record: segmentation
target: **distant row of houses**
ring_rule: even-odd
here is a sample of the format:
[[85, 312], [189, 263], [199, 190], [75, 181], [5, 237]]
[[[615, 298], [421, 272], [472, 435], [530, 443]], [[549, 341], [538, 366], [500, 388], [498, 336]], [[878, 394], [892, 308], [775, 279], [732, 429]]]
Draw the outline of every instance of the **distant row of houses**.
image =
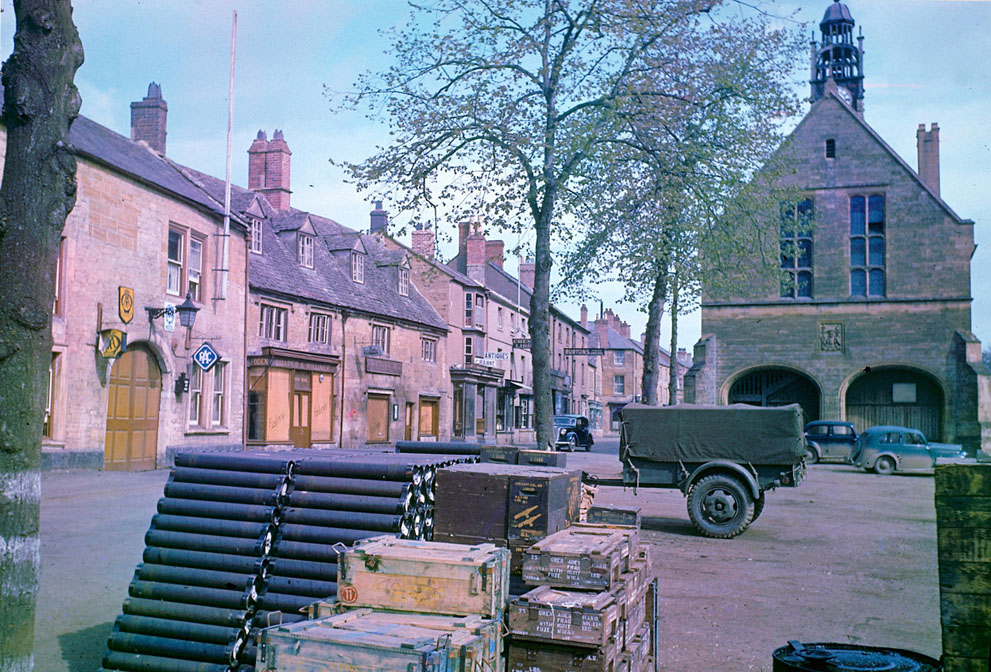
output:
[[[351, 447], [406, 439], [517, 442], [534, 441], [533, 378], [529, 347], [529, 307], [534, 265], [521, 263], [519, 278], [506, 271], [503, 241], [488, 240], [472, 222], [459, 225], [459, 255], [445, 264], [437, 255], [433, 229], [414, 230], [410, 246], [390, 236], [387, 212], [377, 203], [365, 232], [290, 206], [291, 151], [281, 131], [259, 132], [249, 149], [248, 188], [231, 187], [229, 224], [225, 226], [225, 183], [170, 159], [166, 152], [167, 106], [156, 83], [143, 100], [132, 103], [130, 139], [80, 116], [69, 135], [78, 156], [78, 200], [66, 223], [60, 248], [52, 326], [54, 340], [43, 447], [47, 467], [155, 468], [185, 448], [236, 450], [244, 447]], [[579, 321], [552, 307], [550, 324], [554, 412], [586, 414], [600, 431], [616, 430], [615, 411], [639, 397], [644, 349], [610, 309], [591, 322], [584, 307]], [[659, 394], [666, 401], [667, 379], [661, 379]], [[186, 314], [195, 315], [191, 329], [182, 326]], [[681, 376], [691, 364], [681, 351]], [[5, 152], [6, 134], [0, 126], [0, 141]]]

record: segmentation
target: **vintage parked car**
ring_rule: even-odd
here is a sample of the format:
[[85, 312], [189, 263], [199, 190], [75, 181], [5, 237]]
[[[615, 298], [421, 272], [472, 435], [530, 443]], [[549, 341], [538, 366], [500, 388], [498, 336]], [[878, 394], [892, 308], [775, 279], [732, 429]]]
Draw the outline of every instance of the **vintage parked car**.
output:
[[814, 464], [820, 461], [830, 461], [835, 460], [849, 463], [858, 435], [850, 422], [832, 421], [815, 421], [809, 423], [805, 426], [806, 460], [807, 464]]
[[590, 431], [590, 424], [587, 417], [579, 415], [555, 415], [553, 421], [556, 434], [555, 447], [560, 450], [573, 451], [578, 447], [582, 447], [586, 452], [590, 451], [594, 441]]
[[851, 459], [853, 465], [887, 476], [897, 471], [931, 469], [936, 465], [937, 459], [963, 459], [967, 457], [961, 446], [952, 444], [929, 443], [922, 432], [916, 429], [896, 426], [876, 426], [866, 430], [859, 435]]

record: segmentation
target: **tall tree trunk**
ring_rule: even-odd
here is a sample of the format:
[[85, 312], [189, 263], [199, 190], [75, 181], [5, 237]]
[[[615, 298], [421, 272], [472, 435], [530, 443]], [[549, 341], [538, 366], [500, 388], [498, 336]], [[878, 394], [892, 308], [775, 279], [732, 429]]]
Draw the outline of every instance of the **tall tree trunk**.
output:
[[0, 672], [33, 670], [35, 603], [39, 580], [40, 554], [39, 527], [41, 484], [40, 472], [42, 427], [52, 353], [51, 319], [58, 248], [65, 221], [76, 201], [75, 162], [68, 144], [68, 129], [79, 111], [80, 99], [72, 80], [83, 59], [82, 45], [72, 20], [70, 0], [14, 0], [16, 27], [13, 53], [2, 69], [4, 92], [3, 122], [8, 136], [0, 197]]
[[534, 413], [537, 447], [544, 450], [549, 444], [553, 447], [553, 408], [550, 367], [551, 361], [551, 350], [549, 320], [550, 277], [552, 264], [550, 248], [550, 216], [553, 200], [546, 197], [540, 215], [536, 220], [535, 271], [533, 292], [530, 303], [530, 326], [534, 397], [535, 406]]
[[672, 295], [670, 312], [671, 316], [670, 364], [669, 390], [669, 405], [677, 405], [678, 401], [677, 397], [678, 387], [678, 373], [680, 365], [678, 358], [678, 335], [679, 291], [679, 280], [678, 273], [676, 270], [672, 278], [672, 285], [671, 289]]
[[644, 363], [641, 394], [643, 403], [650, 405], [659, 405], [659, 351], [661, 319], [663, 312], [667, 286], [667, 263], [665, 259], [657, 264], [652, 295], [648, 307], [648, 318], [644, 343]]

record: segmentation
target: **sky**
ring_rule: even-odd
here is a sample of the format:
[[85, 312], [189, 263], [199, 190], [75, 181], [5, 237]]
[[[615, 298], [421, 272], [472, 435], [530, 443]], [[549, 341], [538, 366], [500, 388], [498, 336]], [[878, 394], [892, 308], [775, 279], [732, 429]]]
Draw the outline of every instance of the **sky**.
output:
[[[389, 140], [384, 121], [366, 119], [358, 113], [334, 112], [327, 91], [346, 92], [361, 72], [380, 70], [390, 65], [381, 31], [406, 20], [408, 9], [405, 0], [75, 0], [74, 15], [86, 57], [75, 79], [83, 100], [82, 114], [122, 135], [129, 135], [130, 103], [146, 96], [149, 82], [158, 82], [169, 107], [167, 154], [176, 161], [222, 178], [225, 172], [232, 13], [238, 12], [235, 76], [232, 181], [243, 186], [247, 181], [247, 150], [258, 131], [281, 129], [292, 152], [292, 206], [331, 218], [354, 229], [368, 229], [371, 194], [358, 194], [331, 160], [360, 162]], [[941, 196], [959, 216], [974, 221], [977, 250], [972, 260], [973, 331], [989, 347], [991, 339], [991, 141], [991, 0], [850, 0], [846, 3], [865, 38], [865, 119], [910, 166], [916, 167], [916, 129], [920, 123], [939, 122]], [[815, 31], [830, 1], [803, 2], [747, 0], [765, 7], [776, 16], [793, 17]], [[621, 291], [606, 286], [598, 297], [630, 324], [635, 337], [643, 332], [647, 316], [634, 305], [618, 303]], [[12, 0], [0, 0], [0, 55], [5, 61], [11, 52], [14, 27]], [[679, 345], [690, 349], [701, 333], [698, 311], [679, 320]], [[445, 259], [457, 253], [449, 241], [439, 249]], [[807, 79], [807, 61], [795, 65], [798, 78]], [[507, 233], [507, 247], [529, 242]], [[558, 303], [577, 320], [577, 305]], [[668, 344], [669, 325], [665, 318], [661, 343]], [[798, 90], [807, 97], [808, 83], [798, 82]], [[515, 271], [516, 262], [510, 258], [506, 269]], [[445, 238], [457, 240], [452, 229]]]

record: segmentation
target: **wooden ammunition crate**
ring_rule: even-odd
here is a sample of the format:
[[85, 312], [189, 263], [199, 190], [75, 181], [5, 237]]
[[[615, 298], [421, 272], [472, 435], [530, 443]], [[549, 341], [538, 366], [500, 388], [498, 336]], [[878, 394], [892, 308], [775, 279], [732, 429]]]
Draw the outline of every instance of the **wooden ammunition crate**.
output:
[[[633, 598], [625, 602], [620, 621], [621, 627], [618, 638], [627, 649], [633, 646], [634, 639], [640, 632], [646, 621], [646, 614], [647, 586], [645, 586]], [[620, 593], [617, 597], [617, 605], [622, 604], [626, 597], [625, 589], [621, 589]]]
[[641, 549], [640, 536], [640, 532], [639, 528], [622, 525], [616, 525], [600, 523], [575, 523], [571, 527], [576, 530], [588, 530], [611, 531], [622, 535], [626, 541], [627, 547], [627, 552], [624, 558], [623, 567], [624, 571], [629, 569], [631, 561], [636, 558]]
[[546, 585], [563, 588], [583, 590], [610, 590], [619, 585], [624, 563], [629, 551], [628, 540], [621, 534], [613, 530], [600, 530], [577, 527], [572, 527], [556, 533], [536, 543], [524, 553], [522, 573], [524, 581], [532, 585]]
[[556, 589], [546, 586], [541, 586], [512, 601], [507, 611], [509, 630], [514, 637], [597, 647], [607, 646], [611, 640], [619, 640], [622, 636], [620, 608], [615, 595], [607, 592], [589, 593]]
[[533, 450], [520, 450], [518, 453], [517, 463], [520, 465], [529, 465], [562, 468], [566, 468], [567, 464], [567, 454], [562, 452], [557, 452]]
[[398, 539], [387, 536], [359, 541], [340, 558], [337, 600], [346, 605], [440, 614], [463, 615], [477, 614], [490, 618], [501, 618], [508, 599], [509, 579], [509, 550], [489, 544], [473, 546]]
[[454, 465], [438, 470], [436, 478], [436, 496], [434, 520], [434, 539], [448, 539], [452, 536], [464, 536], [477, 538], [536, 539], [563, 528], [577, 519], [577, 505], [571, 506], [580, 499], [580, 472], [547, 467], [515, 465], [496, 463]]
[[256, 668], [261, 672], [355, 672], [392, 672], [397, 669], [406, 672], [448, 672], [450, 652], [444, 638], [436, 638], [436, 632], [410, 628], [386, 634], [353, 630], [336, 627], [321, 619], [271, 627], [261, 631]]
[[936, 466], [935, 474], [935, 494], [944, 670], [951, 672], [967, 672], [991, 669], [991, 464], [956, 464]]
[[615, 641], [606, 647], [580, 647], [511, 638], [508, 645], [508, 655], [507, 672], [618, 672], [617, 663], [619, 653]]
[[620, 671], [627, 670], [630, 672], [647, 672], [650, 659], [650, 629], [644, 624], [619, 655], [618, 668]]
[[480, 461], [484, 463], [494, 463], [517, 464], [518, 454], [521, 452], [519, 447], [514, 446], [494, 445], [483, 445], [481, 448]]
[[621, 573], [616, 583], [617, 587], [622, 588], [628, 600], [623, 603], [624, 607], [623, 617], [626, 617], [626, 603], [639, 599], [651, 579], [650, 570], [650, 564], [649, 547], [641, 546], [634, 557], [629, 563], [627, 569]]
[[571, 510], [580, 486], [580, 472], [570, 472], [553, 467], [519, 467], [530, 472], [511, 476], [508, 509], [508, 539], [540, 539], [563, 529], [577, 520], [577, 513]]
[[634, 527], [639, 529], [641, 526], [641, 507], [631, 506], [609, 505], [593, 505], [588, 509], [586, 522], [593, 524], [602, 524], [626, 526]]

